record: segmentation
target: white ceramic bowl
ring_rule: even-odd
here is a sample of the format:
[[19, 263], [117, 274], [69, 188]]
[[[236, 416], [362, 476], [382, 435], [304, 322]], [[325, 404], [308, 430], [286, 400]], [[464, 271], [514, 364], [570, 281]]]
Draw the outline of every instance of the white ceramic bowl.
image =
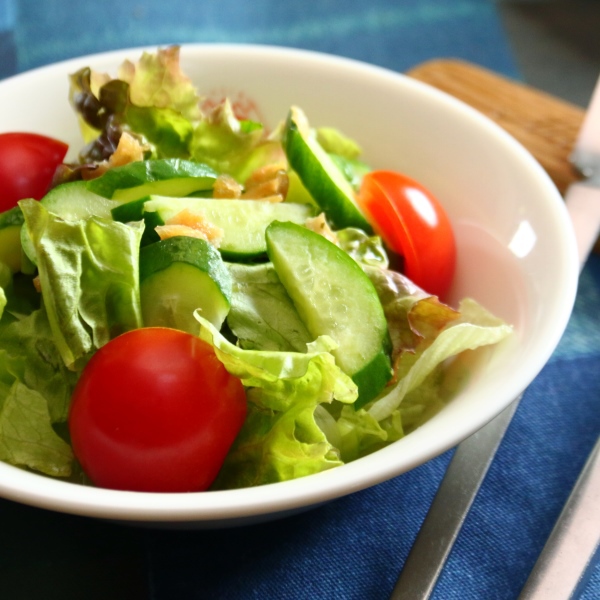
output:
[[[405, 438], [380, 451], [342, 467], [294, 481], [233, 491], [175, 494], [134, 493], [84, 487], [40, 476], [0, 463], [0, 496], [47, 509], [89, 516], [144, 523], [202, 527], [224, 526], [270, 519], [313, 506], [387, 480], [417, 466], [457, 444], [499, 414], [538, 374], [560, 339], [571, 312], [576, 289], [578, 266], [573, 233], [561, 197], [542, 168], [516, 141], [489, 120], [458, 101], [408, 77], [353, 61], [310, 52], [270, 47], [227, 45], [192, 45], [182, 47], [182, 66], [203, 93], [228, 95], [254, 100], [267, 124], [274, 125], [285, 116], [291, 104], [302, 106], [314, 125], [334, 125], [362, 144], [366, 159], [373, 167], [397, 169], [424, 183], [443, 202], [454, 224], [459, 247], [458, 270], [451, 297], [472, 296], [515, 327], [517, 335], [494, 350], [478, 367], [478, 376], [435, 417]], [[76, 120], [67, 101], [68, 75], [86, 65], [112, 72], [123, 59], [139, 57], [140, 48], [79, 58], [26, 73], [0, 83], [0, 131], [27, 130], [61, 138], [77, 149], [81, 145]]]

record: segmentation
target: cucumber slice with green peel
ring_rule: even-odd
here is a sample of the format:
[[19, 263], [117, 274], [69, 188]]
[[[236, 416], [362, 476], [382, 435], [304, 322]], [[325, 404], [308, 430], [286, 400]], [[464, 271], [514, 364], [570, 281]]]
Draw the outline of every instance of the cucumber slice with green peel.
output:
[[140, 252], [140, 293], [143, 321], [145, 326], [163, 326], [182, 330], [195, 335], [199, 332], [199, 324], [194, 317], [194, 310], [199, 309], [202, 316], [212, 323], [215, 327], [220, 328], [230, 309], [232, 284], [230, 274], [218, 251], [209, 243], [201, 239], [186, 237], [174, 237], [143, 247]]
[[161, 239], [155, 230], [155, 227], [164, 223], [162, 222], [156, 213], [148, 213], [144, 216], [144, 204], [150, 200], [150, 195], [142, 198], [121, 204], [112, 209], [111, 213], [113, 220], [125, 223], [139, 221], [145, 219], [145, 225], [141, 240], [141, 247], [158, 241]]
[[258, 200], [220, 200], [200, 198], [169, 198], [152, 196], [143, 206], [146, 229], [151, 230], [157, 225], [162, 224], [171, 219], [184, 210], [201, 215], [204, 219], [222, 230], [223, 234], [219, 249], [224, 258], [231, 261], [249, 261], [266, 254], [265, 230], [270, 223], [276, 220], [304, 224], [307, 218], [314, 216], [314, 208], [309, 205], [283, 202], [274, 203]]
[[340, 368], [351, 377], [358, 386], [359, 396], [355, 406], [359, 408], [377, 396], [385, 386], [392, 374], [389, 353], [391, 344], [385, 315], [373, 284], [357, 263], [341, 249], [317, 233], [291, 223], [274, 222], [266, 230], [268, 254], [283, 285], [286, 289], [311, 336], [329, 335], [339, 346], [333, 353]]
[[90, 191], [104, 197], [125, 202], [141, 198], [153, 194], [177, 197], [184, 197], [196, 192], [212, 189], [217, 176], [216, 172], [205, 164], [179, 159], [159, 159], [155, 160], [136, 161], [119, 167], [111, 168], [101, 176], [87, 182], [87, 186]]
[[122, 203], [112, 208], [111, 213], [113, 220], [122, 222], [124, 223], [138, 221], [143, 219], [145, 203], [150, 200], [150, 196], [146, 196], [135, 200]]
[[[111, 200], [91, 192], [88, 188], [85, 181], [75, 181], [61, 184], [49, 191], [40, 201], [48, 211], [68, 221], [76, 221], [85, 219], [95, 216], [112, 220], [111, 209], [119, 205], [119, 201]], [[33, 265], [38, 264], [34, 248], [27, 231], [26, 227], [22, 227], [20, 236], [21, 244], [24, 254]]]
[[48, 192], [41, 200], [44, 207], [50, 212], [66, 220], [75, 221], [89, 218], [93, 216], [111, 219], [111, 210], [121, 202], [109, 199], [90, 191], [85, 181], [74, 181], [59, 185]]
[[310, 131], [304, 114], [298, 107], [292, 107], [288, 116], [283, 136], [285, 150], [290, 166], [298, 175], [304, 186], [310, 193], [313, 199], [320, 207], [335, 229], [355, 227], [372, 234], [372, 228], [356, 202], [354, 189], [334, 160], [320, 145]]

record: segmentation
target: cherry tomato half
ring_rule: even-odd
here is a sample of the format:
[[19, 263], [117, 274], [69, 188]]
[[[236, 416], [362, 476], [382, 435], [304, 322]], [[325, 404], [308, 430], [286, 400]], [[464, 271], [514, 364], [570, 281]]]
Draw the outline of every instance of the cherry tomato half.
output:
[[68, 149], [68, 145], [58, 140], [38, 134], [20, 132], [0, 133], [0, 213], [15, 206], [18, 201], [25, 198], [41, 199], [48, 190], [57, 167], [62, 163]]
[[417, 182], [399, 173], [390, 171], [373, 171], [364, 176], [358, 198], [359, 204], [367, 215], [377, 233], [392, 251], [402, 256], [404, 260], [404, 271], [407, 277], [424, 290], [442, 298], [447, 292], [454, 276], [456, 259], [456, 248], [453, 230], [446, 212], [440, 203], [430, 192]]
[[132, 491], [173, 492], [199, 491], [207, 489], [215, 478], [246, 417], [246, 397], [241, 381], [227, 372], [210, 345], [194, 336], [178, 330], [157, 327], [133, 330], [115, 338], [96, 352], [84, 369], [74, 392], [69, 420], [69, 427], [74, 452], [88, 476], [97, 486]]

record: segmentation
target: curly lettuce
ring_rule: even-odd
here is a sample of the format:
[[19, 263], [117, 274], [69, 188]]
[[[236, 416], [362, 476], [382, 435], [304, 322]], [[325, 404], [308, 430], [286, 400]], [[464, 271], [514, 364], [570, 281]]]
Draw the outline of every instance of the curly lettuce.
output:
[[[80, 119], [80, 126], [87, 145], [80, 154], [80, 161], [87, 165], [87, 177], [93, 176], [90, 165], [104, 164], [115, 152], [122, 134], [126, 132], [134, 136], [147, 153], [146, 158], [183, 158], [207, 164], [221, 173], [227, 173], [242, 182], [252, 170], [270, 161], [276, 152], [262, 124], [236, 115], [228, 99], [224, 99], [205, 114], [200, 107], [201, 98], [191, 81], [180, 69], [178, 46], [171, 46], [152, 53], [144, 52], [138, 62], [125, 61], [119, 68], [115, 78], [84, 68], [70, 76], [70, 100]], [[63, 181], [84, 176], [84, 169], [71, 167], [62, 169]]]
[[380, 297], [392, 334], [394, 369], [394, 381], [379, 398], [374, 400], [368, 408], [369, 414], [380, 422], [391, 417], [410, 393], [417, 389], [424, 398], [430, 393], [440, 389], [440, 382], [434, 379], [447, 360], [466, 351], [500, 342], [512, 333], [512, 327], [492, 315], [472, 299], [464, 299], [456, 310], [440, 302], [437, 297], [428, 295], [399, 273], [383, 270], [367, 269]]
[[46, 312], [42, 307], [25, 317], [0, 322], [0, 337], [2, 341], [0, 352], [0, 459], [15, 465], [30, 468], [49, 475], [66, 477], [71, 474], [73, 456], [69, 445], [56, 432], [53, 425], [67, 421], [71, 395], [78, 374], [67, 369], [57, 350]]
[[278, 482], [320, 472], [342, 464], [338, 449], [333, 446], [317, 423], [314, 410], [321, 404], [335, 402], [344, 404], [353, 403], [357, 396], [356, 384], [336, 365], [331, 350], [336, 346], [331, 339], [323, 337], [310, 344], [306, 353], [251, 350], [243, 350], [227, 340], [208, 322], [195, 314], [201, 326], [200, 337], [214, 347], [217, 355], [229, 372], [239, 377], [247, 389], [248, 415], [245, 423], [226, 459], [214, 485], [215, 489], [236, 488]]
[[142, 326], [139, 290], [139, 249], [144, 223], [125, 224], [96, 217], [78, 221], [66, 221], [47, 211], [42, 204], [33, 200], [24, 200], [19, 203], [25, 217], [26, 225], [36, 252], [40, 287], [57, 348], [65, 364], [73, 368], [86, 361], [93, 352], [119, 334]]

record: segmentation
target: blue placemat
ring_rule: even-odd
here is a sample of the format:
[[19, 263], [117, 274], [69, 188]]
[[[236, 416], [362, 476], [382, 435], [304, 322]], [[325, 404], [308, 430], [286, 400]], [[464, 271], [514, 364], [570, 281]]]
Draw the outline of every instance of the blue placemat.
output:
[[[48, 512], [0, 500], [0, 597], [10, 599], [94, 598], [211, 599], [335, 599], [378, 600], [388, 597], [450, 458], [448, 453], [400, 477], [311, 511], [273, 523], [230, 530], [195, 532], [143, 530]], [[351, 57], [400, 71], [437, 57], [461, 58], [513, 77], [519, 76], [492, 0], [400, 0], [289, 2], [264, 0], [124, 1], [0, 0], [0, 77], [82, 54], [134, 46], [194, 42], [250, 42], [307, 48]], [[600, 366], [599, 318], [600, 298], [600, 257], [594, 256], [584, 271], [574, 315], [559, 349], [525, 396], [456, 545], [434, 595], [439, 599], [512, 599], [518, 595], [599, 432]], [[596, 570], [584, 598], [600, 598], [600, 568]]]
[[290, 46], [339, 54], [398, 70], [404, 70], [430, 58], [449, 55], [470, 60], [509, 74], [517, 73], [492, 1], [488, 0], [383, 0], [330, 0], [299, 2], [264, 0], [204, 0], [200, 2], [177, 0], [166, 2], [150, 1], [105, 0], [101, 3], [80, 0], [68, 4], [61, 0], [1, 0], [17, 15], [14, 30], [18, 70], [24, 70], [74, 56], [112, 49], [154, 44], [212, 42], [244, 42]]

